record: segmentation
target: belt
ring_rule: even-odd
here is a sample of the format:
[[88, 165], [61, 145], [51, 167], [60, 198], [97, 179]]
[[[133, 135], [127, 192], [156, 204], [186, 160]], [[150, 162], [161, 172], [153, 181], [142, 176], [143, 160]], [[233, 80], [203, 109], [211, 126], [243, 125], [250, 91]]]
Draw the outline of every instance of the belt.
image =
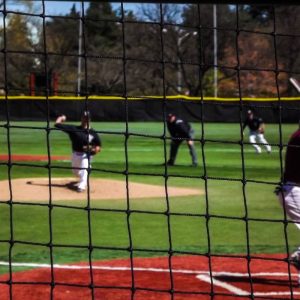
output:
[[88, 153], [82, 152], [73, 151], [74, 154], [79, 156], [83, 156], [87, 154]]
[[300, 186], [300, 183], [297, 182], [287, 181], [283, 183], [285, 184], [283, 185], [296, 186]]

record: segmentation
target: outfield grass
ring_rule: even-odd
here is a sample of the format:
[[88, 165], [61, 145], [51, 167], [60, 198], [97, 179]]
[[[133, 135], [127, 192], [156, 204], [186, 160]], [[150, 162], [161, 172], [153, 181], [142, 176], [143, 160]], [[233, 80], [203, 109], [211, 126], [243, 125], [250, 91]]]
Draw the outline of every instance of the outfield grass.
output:
[[[164, 129], [161, 123], [129, 123], [127, 136], [124, 123], [96, 123], [92, 126], [101, 132], [103, 151], [93, 160], [93, 170], [91, 176], [124, 180], [127, 172], [130, 181], [164, 185], [166, 180], [169, 185], [187, 187], [199, 187], [207, 192], [203, 196], [183, 197], [171, 197], [168, 202], [164, 199], [151, 198], [142, 200], [130, 199], [129, 204], [126, 199], [92, 202], [89, 210], [85, 209], [87, 202], [61, 202], [61, 206], [54, 206], [50, 211], [48, 206], [17, 204], [11, 206], [4, 201], [0, 202], [0, 260], [8, 261], [10, 253], [14, 261], [50, 263], [50, 252], [49, 243], [53, 244], [52, 252], [54, 263], [89, 260], [89, 242], [93, 245], [92, 259], [123, 257], [130, 257], [128, 249], [132, 246], [134, 256], [166, 255], [171, 248], [179, 253], [210, 253], [215, 254], [246, 253], [248, 248], [251, 254], [286, 252], [285, 229], [283, 222], [283, 212], [273, 191], [280, 178], [281, 170], [280, 158], [283, 153], [279, 153], [279, 125], [267, 125], [266, 139], [273, 144], [273, 153], [257, 155], [251, 145], [245, 145], [242, 153], [239, 124], [204, 124], [204, 145], [197, 141], [199, 164], [197, 168], [190, 167], [191, 163], [187, 147], [183, 144], [179, 151], [177, 165], [166, 170], [162, 164], [165, 160], [164, 140], [157, 138], [163, 136]], [[46, 124], [39, 122], [13, 122], [10, 131], [0, 126], [0, 155], [8, 152], [9, 139], [11, 154], [47, 154], [49, 149], [52, 155], [70, 155], [70, 143], [66, 134], [52, 129], [47, 136]], [[45, 176], [70, 177], [70, 163], [53, 161], [50, 166], [45, 163], [37, 162], [16, 163], [10, 168], [5, 164], [0, 164], [0, 179]], [[294, 225], [290, 223], [286, 229], [290, 250], [298, 245], [299, 234]], [[282, 139], [285, 144], [290, 135], [298, 126], [290, 124], [282, 127]], [[194, 124], [197, 139], [201, 138], [201, 124]], [[0, 267], [0, 273], [7, 273], [7, 267]], [[8, 240], [14, 240], [15, 244], [10, 244]], [[167, 141], [167, 155], [169, 150]]]

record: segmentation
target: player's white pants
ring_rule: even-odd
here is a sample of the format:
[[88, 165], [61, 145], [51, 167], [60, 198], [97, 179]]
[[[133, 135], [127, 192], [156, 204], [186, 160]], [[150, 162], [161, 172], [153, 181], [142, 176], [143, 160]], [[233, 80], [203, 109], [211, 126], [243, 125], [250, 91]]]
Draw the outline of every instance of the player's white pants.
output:
[[72, 170], [75, 176], [79, 177], [78, 189], [79, 188], [84, 190], [87, 186], [88, 175], [88, 171], [87, 171], [90, 165], [91, 168], [91, 164], [89, 164], [91, 161], [91, 156], [89, 161], [87, 154], [84, 153], [74, 152], [72, 154]]
[[262, 152], [261, 148], [257, 143], [257, 142], [264, 145], [267, 151], [267, 152], [271, 152], [271, 147], [268, 143], [264, 137], [264, 135], [260, 133], [254, 132], [256, 131], [250, 131], [249, 136], [249, 141], [256, 150], [257, 153], [261, 153]]
[[296, 225], [299, 230], [300, 228], [300, 186], [295, 185], [295, 183], [289, 182], [287, 182], [287, 184], [283, 186], [283, 192], [278, 193], [278, 197], [280, 202], [285, 208], [286, 213], [294, 223]]

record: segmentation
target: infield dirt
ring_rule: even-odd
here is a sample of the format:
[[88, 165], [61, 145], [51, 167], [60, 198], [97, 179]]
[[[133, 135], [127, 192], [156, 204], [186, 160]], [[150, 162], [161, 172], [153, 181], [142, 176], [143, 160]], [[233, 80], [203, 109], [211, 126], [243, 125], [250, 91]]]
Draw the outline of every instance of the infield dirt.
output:
[[[8, 181], [0, 181], [0, 188], [1, 192], [0, 197], [0, 201], [6, 201], [10, 200], [10, 190], [12, 193], [12, 201], [49, 201], [51, 190], [51, 197], [52, 201], [67, 200], [86, 200], [89, 192], [90, 199], [95, 200], [120, 199], [126, 199], [127, 193], [126, 181], [113, 180], [107, 179], [91, 179], [89, 187], [86, 191], [79, 193], [76, 190], [76, 183], [75, 178], [51, 178], [51, 184], [48, 178], [30, 178], [26, 179], [17, 179], [11, 180], [11, 186]], [[128, 191], [129, 197], [133, 199], [142, 198], [147, 198], [166, 197], [166, 191], [164, 186], [145, 184], [133, 182], [128, 182]], [[195, 189], [176, 187], [168, 187], [167, 192], [169, 197], [184, 196], [201, 195], [202, 191], [199, 189]]]

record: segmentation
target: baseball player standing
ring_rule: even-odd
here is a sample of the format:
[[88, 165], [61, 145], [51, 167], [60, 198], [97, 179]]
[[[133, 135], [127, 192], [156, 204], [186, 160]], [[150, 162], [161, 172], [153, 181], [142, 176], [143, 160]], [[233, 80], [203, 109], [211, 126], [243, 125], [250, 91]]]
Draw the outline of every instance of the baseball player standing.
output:
[[[300, 165], [300, 126], [297, 131], [293, 133], [288, 143], [286, 152], [285, 161], [285, 168], [283, 176], [283, 185], [275, 190], [280, 202], [285, 209], [285, 213], [287, 214], [297, 227], [300, 231]], [[300, 271], [300, 245], [297, 250], [290, 256], [290, 260], [293, 265]]]
[[243, 132], [248, 125], [249, 129], [249, 141], [255, 149], [256, 153], [260, 154], [262, 152], [261, 147], [257, 144], [257, 140], [259, 141], [258, 142], [264, 145], [268, 153], [271, 153], [271, 147], [266, 140], [264, 136], [265, 129], [265, 125], [261, 117], [255, 117], [252, 111], [248, 109], [247, 116], [247, 117], [243, 125]]
[[174, 166], [179, 146], [185, 140], [189, 149], [190, 154], [192, 159], [192, 166], [198, 166], [197, 159], [197, 155], [195, 150], [194, 143], [193, 139], [194, 131], [189, 123], [179, 118], [175, 114], [169, 113], [167, 119], [167, 127], [171, 136], [170, 157], [167, 163], [170, 166]]
[[62, 115], [57, 118], [55, 123], [55, 127], [67, 133], [68, 134], [72, 144], [72, 169], [74, 174], [79, 177], [79, 181], [77, 185], [77, 191], [82, 192], [86, 189], [87, 185], [88, 175], [88, 170], [91, 166], [91, 161], [93, 156], [100, 152], [101, 148], [101, 141], [99, 136], [95, 130], [90, 127], [90, 113], [85, 110], [81, 118], [81, 124], [78, 126], [62, 124], [66, 121], [66, 116]]

